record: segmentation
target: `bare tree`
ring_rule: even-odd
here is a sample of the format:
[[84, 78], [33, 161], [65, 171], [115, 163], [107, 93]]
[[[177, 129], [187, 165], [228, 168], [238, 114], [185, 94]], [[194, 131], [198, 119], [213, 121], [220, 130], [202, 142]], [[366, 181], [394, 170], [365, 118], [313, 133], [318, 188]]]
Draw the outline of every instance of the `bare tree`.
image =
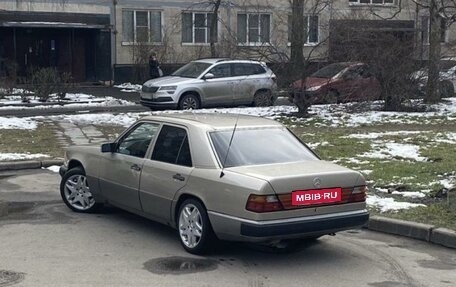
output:
[[[441, 93], [440, 80], [439, 74], [440, 70], [441, 48], [441, 37], [443, 33], [442, 28], [446, 28], [456, 21], [456, 0], [409, 0], [417, 6], [418, 10], [426, 10], [429, 15], [429, 44], [428, 67], [428, 75], [426, 91], [425, 102], [432, 103], [439, 101]], [[395, 19], [405, 7], [405, 1], [398, 0], [397, 7], [395, 11], [390, 16], [386, 17], [381, 16], [372, 9], [371, 13], [377, 17], [385, 19]]]
[[210, 42], [211, 56], [213, 57], [217, 57], [218, 55], [215, 45], [217, 36], [217, 29], [218, 25], [217, 25], [219, 17], [218, 16], [219, 9], [221, 4], [221, 0], [212, 0], [213, 4], [213, 12], [211, 16], [210, 27]]
[[292, 35], [291, 39], [291, 55], [290, 59], [294, 71], [301, 71], [304, 60], [303, 50], [304, 44], [304, 33], [303, 29], [304, 25], [304, 6], [305, 0], [292, 0], [292, 24], [291, 31]]

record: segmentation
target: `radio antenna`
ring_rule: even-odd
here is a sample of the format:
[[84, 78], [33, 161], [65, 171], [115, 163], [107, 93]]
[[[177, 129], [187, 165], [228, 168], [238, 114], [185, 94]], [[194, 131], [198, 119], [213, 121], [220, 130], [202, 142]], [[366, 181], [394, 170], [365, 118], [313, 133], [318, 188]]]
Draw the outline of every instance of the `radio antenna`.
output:
[[236, 129], [237, 127], [240, 114], [241, 113], [238, 113], [235, 124], [233, 130], [230, 140], [225, 157], [223, 163], [222, 170], [220, 175], [220, 179], [221, 178], [225, 175], [224, 172], [225, 165], [227, 160], [232, 143]]

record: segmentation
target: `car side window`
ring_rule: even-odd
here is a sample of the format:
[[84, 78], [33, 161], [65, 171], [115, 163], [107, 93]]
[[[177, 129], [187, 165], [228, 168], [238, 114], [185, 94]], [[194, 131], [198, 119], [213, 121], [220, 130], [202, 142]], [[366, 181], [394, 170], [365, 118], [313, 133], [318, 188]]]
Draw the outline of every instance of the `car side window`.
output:
[[360, 78], [361, 78], [361, 76], [359, 72], [359, 68], [352, 68], [345, 72], [344, 77], [345, 79], [350, 80], [356, 80]]
[[158, 130], [159, 124], [149, 123], [141, 123], [130, 131], [130, 132], [119, 141], [116, 148], [116, 152], [118, 153], [142, 158], [145, 157], [147, 150], [152, 140], [156, 135]]
[[240, 63], [236, 63], [234, 64], [233, 65], [233, 76], [246, 76], [251, 75], [262, 74], [266, 73], [266, 71], [262, 66], [258, 64]]
[[252, 74], [258, 75], [256, 74], [262, 74], [266, 73], [266, 71], [261, 65], [257, 64], [251, 64], [252, 70], [253, 70]]
[[188, 138], [187, 133], [185, 129], [172, 126], [164, 125], [157, 139], [151, 159], [154, 160], [169, 163], [192, 167], [192, 162]]
[[214, 78], [221, 78], [230, 77], [231, 75], [231, 71], [230, 64], [221, 64], [216, 66], [209, 71], [210, 74], [211, 72], [214, 76]]
[[233, 65], [233, 76], [245, 76], [250, 74], [249, 71], [248, 65], [246, 64], [240, 63], [236, 63], [234, 64]]

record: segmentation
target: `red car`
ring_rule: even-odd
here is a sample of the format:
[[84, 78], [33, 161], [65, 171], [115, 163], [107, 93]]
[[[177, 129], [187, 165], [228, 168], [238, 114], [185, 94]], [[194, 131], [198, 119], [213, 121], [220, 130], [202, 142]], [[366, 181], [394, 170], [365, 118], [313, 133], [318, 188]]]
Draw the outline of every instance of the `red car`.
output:
[[355, 62], [341, 62], [329, 65], [319, 70], [303, 81], [299, 80], [292, 83], [290, 96], [293, 98], [297, 96], [308, 96], [313, 104], [350, 102], [355, 101], [364, 101], [380, 99], [381, 91], [380, 83], [373, 74], [367, 64]]

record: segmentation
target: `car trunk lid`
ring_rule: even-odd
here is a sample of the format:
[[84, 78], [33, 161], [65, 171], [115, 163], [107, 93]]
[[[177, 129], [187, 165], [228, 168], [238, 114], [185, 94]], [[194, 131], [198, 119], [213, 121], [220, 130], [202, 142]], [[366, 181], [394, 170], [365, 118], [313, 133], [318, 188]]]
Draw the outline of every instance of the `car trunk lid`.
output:
[[[263, 165], [234, 167], [229, 170], [257, 178], [265, 180], [269, 182], [282, 205], [284, 209], [293, 209], [314, 206], [319, 206], [337, 204], [341, 204], [351, 202], [364, 201], [364, 192], [357, 197], [354, 193], [355, 187], [366, 185], [360, 173], [327, 161], [313, 160], [311, 161], [305, 161], [290, 163]], [[292, 205], [292, 192], [299, 191], [304, 192], [314, 190], [326, 190], [329, 189], [341, 189], [342, 195], [340, 201], [328, 204], [323, 203], [308, 205]]]

